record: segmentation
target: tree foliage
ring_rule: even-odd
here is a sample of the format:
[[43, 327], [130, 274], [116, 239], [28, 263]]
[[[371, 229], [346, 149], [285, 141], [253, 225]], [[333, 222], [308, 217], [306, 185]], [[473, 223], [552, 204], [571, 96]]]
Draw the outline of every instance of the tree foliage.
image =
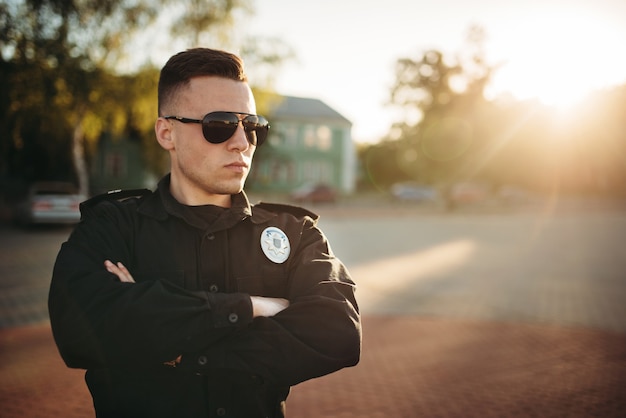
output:
[[249, 0], [178, 1], [168, 0], [18, 0], [0, 4], [0, 149], [3, 158], [0, 162], [0, 179], [22, 179], [26, 181], [56, 178], [77, 180], [84, 192], [88, 187], [87, 164], [96, 148], [95, 144], [104, 133], [114, 137], [132, 136], [144, 141], [145, 155], [154, 169], [161, 166], [162, 158], [154, 146], [152, 125], [156, 116], [156, 87], [158, 71], [149, 66], [129, 74], [120, 74], [116, 66], [130, 55], [136, 54], [134, 38], [155, 21], [161, 11], [178, 11], [168, 28], [172, 40], [179, 39], [185, 42], [199, 42], [203, 35], [214, 30], [225, 36], [225, 29], [234, 22], [234, 15], [239, 11], [250, 12]]
[[482, 44], [484, 33], [480, 28], [471, 28], [464, 56], [448, 57], [436, 50], [425, 51], [416, 57], [399, 59], [396, 68], [396, 81], [390, 93], [392, 104], [405, 110], [407, 117], [393, 126], [386, 140], [361, 151], [368, 181], [378, 188], [388, 188], [392, 183], [409, 180], [442, 188], [444, 192], [455, 183], [469, 181], [487, 184], [494, 190], [506, 185], [514, 185], [543, 192], [626, 193], [626, 127], [623, 123], [623, 116], [626, 112], [626, 86], [596, 93], [567, 116], [535, 101], [521, 102], [511, 100], [487, 99], [484, 94], [492, 75], [497, 69], [486, 64]]
[[[391, 100], [393, 104], [419, 116], [418, 123], [402, 122], [395, 127], [395, 135], [401, 144], [396, 150], [400, 153], [396, 159], [408, 179], [417, 180], [426, 183], [445, 183], [453, 181], [473, 169], [470, 163], [475, 153], [485, 145], [481, 142], [484, 137], [482, 119], [488, 105], [483, 96], [483, 89], [491, 74], [491, 69], [485, 65], [479, 43], [471, 57], [471, 62], [464, 65], [458, 60], [447, 59], [442, 52], [435, 50], [428, 50], [416, 58], [402, 58], [398, 60], [396, 68], [396, 81], [391, 91]], [[480, 38], [474, 38], [471, 42], [478, 43], [483, 42]]]
[[218, 42], [224, 44], [230, 41], [227, 30], [235, 24], [235, 11], [253, 12], [248, 0], [216, 0], [212, 1], [200, 0], [188, 0], [185, 2], [176, 3], [181, 6], [181, 11], [173, 21], [170, 32], [175, 37], [185, 40], [188, 45], [197, 46], [208, 42], [203, 36], [209, 34], [207, 28], [216, 29], [210, 32], [216, 38]]

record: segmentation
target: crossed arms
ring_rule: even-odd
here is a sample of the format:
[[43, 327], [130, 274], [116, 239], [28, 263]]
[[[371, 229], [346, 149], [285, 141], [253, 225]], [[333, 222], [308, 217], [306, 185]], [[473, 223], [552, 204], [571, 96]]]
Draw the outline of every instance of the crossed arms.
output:
[[[275, 315], [287, 308], [289, 305], [289, 301], [283, 298], [279, 298], [256, 296], [250, 296], [253, 310], [253, 318], [260, 317], [270, 317]], [[108, 272], [116, 275], [121, 282], [128, 283], [135, 283], [135, 281], [128, 269], [120, 262], [114, 263], [109, 260], [105, 260], [104, 265]]]
[[[262, 376], [280, 385], [291, 385], [355, 364], [360, 355], [360, 323], [358, 307], [354, 298], [354, 285], [344, 267], [330, 252], [320, 231], [308, 224], [303, 225], [290, 274], [290, 286], [287, 293], [263, 297], [255, 290], [245, 288], [233, 293], [212, 292], [184, 287], [185, 272], [163, 260], [178, 248], [165, 239], [146, 238], [140, 243], [127, 232], [133, 224], [109, 206], [103, 206], [97, 215], [88, 217], [64, 244], [55, 263], [49, 301], [51, 324], [60, 353], [69, 367], [92, 369], [112, 367], [126, 369], [157, 366], [183, 355], [177, 368], [183, 373], [212, 375], [218, 369], [237, 370]], [[154, 260], [151, 265], [128, 269], [123, 266], [137, 257]], [[168, 238], [170, 231], [154, 228]], [[103, 263], [106, 259], [124, 264]], [[239, 278], [247, 272], [237, 272]]]

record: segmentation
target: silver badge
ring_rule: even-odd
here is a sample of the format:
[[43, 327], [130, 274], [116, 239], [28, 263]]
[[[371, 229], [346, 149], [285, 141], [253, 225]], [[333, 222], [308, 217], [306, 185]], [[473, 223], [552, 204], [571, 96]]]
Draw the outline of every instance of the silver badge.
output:
[[260, 242], [263, 252], [270, 261], [280, 264], [285, 262], [288, 258], [290, 253], [290, 244], [288, 238], [284, 232], [278, 228], [274, 227], [268, 227], [262, 232]]

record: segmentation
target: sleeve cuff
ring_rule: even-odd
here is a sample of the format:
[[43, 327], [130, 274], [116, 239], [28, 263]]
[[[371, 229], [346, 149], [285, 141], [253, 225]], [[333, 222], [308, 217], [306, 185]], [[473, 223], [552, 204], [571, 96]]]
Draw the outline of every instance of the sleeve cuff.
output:
[[247, 325], [252, 321], [252, 303], [249, 295], [242, 293], [216, 293], [218, 294], [209, 293], [209, 303], [212, 308], [213, 324], [214, 328], [239, 327]]

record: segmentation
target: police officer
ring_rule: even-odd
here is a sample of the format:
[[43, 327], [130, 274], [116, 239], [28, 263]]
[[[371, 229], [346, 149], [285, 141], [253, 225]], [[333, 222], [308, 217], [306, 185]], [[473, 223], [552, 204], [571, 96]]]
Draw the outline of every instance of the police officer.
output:
[[61, 355], [69, 367], [86, 369], [86, 381], [93, 398], [97, 417], [283, 417], [290, 386], [358, 363], [360, 355], [361, 335], [360, 316], [354, 294], [354, 284], [342, 263], [334, 256], [323, 233], [317, 228], [317, 216], [301, 208], [268, 204], [250, 205], [243, 188], [255, 150], [267, 138], [269, 123], [256, 113], [255, 102], [239, 57], [223, 51], [197, 47], [172, 56], [161, 71], [158, 92], [159, 116], [155, 124], [156, 139], [170, 155], [170, 173], [159, 182], [157, 189], [132, 196], [114, 193], [89, 200], [81, 206], [82, 220], [61, 248], [54, 269], [49, 298], [50, 323]]

